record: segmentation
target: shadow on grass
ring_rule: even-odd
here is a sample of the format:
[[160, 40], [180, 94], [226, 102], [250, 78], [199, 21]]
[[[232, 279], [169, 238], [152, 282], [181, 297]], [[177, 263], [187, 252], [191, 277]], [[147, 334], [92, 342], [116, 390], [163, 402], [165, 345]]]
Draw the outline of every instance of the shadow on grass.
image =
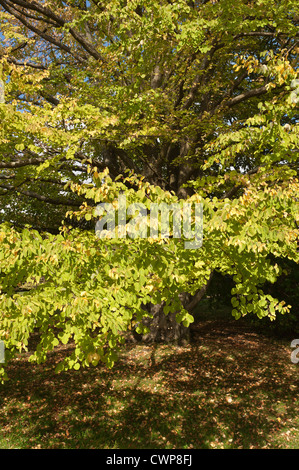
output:
[[53, 369], [59, 353], [52, 353], [47, 364], [43, 366], [30, 365], [21, 357], [9, 366], [10, 381], [0, 388], [0, 424], [2, 431], [0, 447], [38, 448], [133, 448], [137, 449], [230, 448], [254, 448], [287, 446], [294, 433], [297, 440], [293, 446], [299, 446], [298, 434], [296, 434], [298, 401], [298, 368], [290, 362], [290, 352], [286, 346], [246, 330], [232, 330], [225, 324], [204, 322], [197, 330], [191, 345], [184, 347], [131, 345], [125, 348], [119, 361], [111, 371], [101, 366], [84, 370], [65, 372], [55, 376]]

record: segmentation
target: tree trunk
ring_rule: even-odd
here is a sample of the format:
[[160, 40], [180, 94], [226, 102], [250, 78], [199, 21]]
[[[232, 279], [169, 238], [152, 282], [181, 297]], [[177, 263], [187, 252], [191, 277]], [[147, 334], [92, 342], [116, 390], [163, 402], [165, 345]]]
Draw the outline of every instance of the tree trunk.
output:
[[150, 343], [158, 342], [169, 343], [185, 344], [189, 342], [189, 329], [182, 324], [177, 323], [176, 318], [176, 313], [170, 313], [166, 315], [163, 310], [164, 303], [155, 305], [151, 304], [147, 306], [147, 309], [153, 317], [144, 319], [143, 324], [149, 328], [149, 332], [143, 335], [140, 335], [140, 338], [143, 342]]
[[[148, 304], [145, 308], [151, 316], [143, 319], [143, 324], [149, 329], [148, 333], [142, 335], [135, 332], [134, 335], [135, 339], [148, 343], [162, 342], [167, 343], [173, 343], [181, 345], [187, 345], [190, 341], [190, 327], [186, 327], [181, 323], [177, 323], [176, 318], [176, 312], [165, 315], [163, 308], [164, 308], [164, 303], [159, 304]], [[193, 297], [187, 293], [181, 293], [179, 296], [183, 307], [191, 313], [194, 308], [204, 296], [209, 286], [213, 276], [213, 271], [212, 271], [206, 283]]]

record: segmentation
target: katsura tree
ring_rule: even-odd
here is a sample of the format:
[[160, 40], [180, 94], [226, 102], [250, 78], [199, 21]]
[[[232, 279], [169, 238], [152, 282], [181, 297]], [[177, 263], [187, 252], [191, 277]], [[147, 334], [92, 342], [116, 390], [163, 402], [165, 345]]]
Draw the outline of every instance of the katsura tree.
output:
[[[95, 364], [101, 360], [112, 366], [116, 348], [128, 329], [134, 328], [148, 340], [178, 340], [187, 336], [193, 309], [205, 294], [215, 271], [231, 276], [235, 284], [232, 293], [233, 315], [238, 318], [249, 313], [274, 319], [277, 314], [288, 312], [291, 306], [263, 292], [265, 282], [274, 283], [282, 272], [277, 259], [285, 258], [298, 263], [298, 143], [297, 106], [299, 99], [299, 82], [297, 76], [298, 20], [295, 1], [186, 1], [55, 1], [0, 0], [0, 52], [2, 89], [0, 108], [1, 125], [0, 198], [1, 203], [0, 298], [1, 308], [0, 333], [6, 345], [7, 357], [26, 347], [32, 330], [39, 330], [40, 342], [32, 358], [41, 362], [56, 344], [74, 341], [75, 351], [59, 368]], [[204, 221], [202, 247], [187, 250], [184, 237], [151, 237], [148, 225], [146, 237], [98, 237], [95, 232], [98, 203], [112, 204], [118, 221], [120, 193], [131, 204], [141, 204], [149, 210], [151, 204], [190, 205], [202, 204]]]

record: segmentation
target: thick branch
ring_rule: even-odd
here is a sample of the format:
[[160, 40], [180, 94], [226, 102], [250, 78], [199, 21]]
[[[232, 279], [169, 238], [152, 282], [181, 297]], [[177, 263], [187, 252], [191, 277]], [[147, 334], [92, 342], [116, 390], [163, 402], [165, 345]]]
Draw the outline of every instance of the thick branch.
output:
[[38, 194], [38, 193], [31, 191], [25, 190], [18, 188], [16, 188], [12, 186], [2, 184], [1, 183], [0, 188], [5, 189], [7, 192], [12, 191], [16, 191], [21, 194], [41, 201], [47, 203], [55, 205], [59, 205], [70, 206], [80, 207], [82, 203], [77, 201], [65, 199], [53, 198]]
[[66, 200], [56, 198], [52, 198], [45, 196], [39, 194], [32, 191], [24, 190], [18, 190], [20, 193], [31, 198], [34, 198], [43, 202], [49, 203], [54, 205], [58, 205], [71, 206], [80, 207], [82, 203], [77, 201], [65, 199]]
[[211, 282], [214, 272], [212, 271], [207, 282], [194, 296], [190, 303], [186, 306], [186, 310], [188, 311], [192, 311], [193, 309], [199, 302], [204, 296]]
[[22, 62], [18, 61], [12, 57], [9, 57], [8, 60], [9, 63], [12, 63], [18, 66], [30, 67], [33, 68], [41, 70], [47, 70], [47, 67], [46, 67], [41, 64], [35, 64], [31, 62]]
[[223, 46], [223, 44], [215, 44], [208, 53], [206, 53], [199, 67], [199, 72], [195, 78], [187, 98], [182, 107], [182, 109], [186, 110], [189, 109], [194, 102], [196, 98], [198, 90], [203, 78], [203, 73], [207, 68], [215, 52]]
[[0, 0], [0, 5], [9, 13], [17, 19], [25, 26], [30, 30], [48, 42], [54, 45], [60, 49], [72, 55], [78, 60], [82, 63], [83, 59], [73, 53], [70, 47], [55, 39], [51, 36], [46, 33], [46, 28], [42, 31], [31, 24], [27, 21], [21, 16], [10, 8], [8, 4], [5, 0]]
[[51, 104], [55, 106], [56, 106], [61, 102], [58, 99], [48, 94], [41, 92], [41, 96], [47, 101]]
[[[58, 27], [63, 27], [68, 24], [62, 17], [57, 15], [52, 11], [48, 8], [41, 5], [35, 2], [29, 2], [21, 0], [14, 0], [12, 3], [19, 5], [23, 7], [42, 14], [47, 18], [49, 18], [56, 23]], [[70, 27], [69, 30], [70, 33], [73, 37], [84, 49], [88, 53], [97, 60], [104, 61], [103, 58], [94, 47], [82, 34], [78, 32], [74, 29]]]
[[31, 165], [39, 165], [45, 162], [45, 159], [41, 158], [31, 158], [33, 159], [23, 160], [19, 160], [7, 162], [4, 161], [0, 162], [0, 169], [18, 168]]
[[241, 102], [253, 97], [259, 96], [268, 92], [266, 85], [261, 87], [257, 88], [243, 93], [235, 97], [230, 99], [226, 104], [228, 107], [232, 107]]

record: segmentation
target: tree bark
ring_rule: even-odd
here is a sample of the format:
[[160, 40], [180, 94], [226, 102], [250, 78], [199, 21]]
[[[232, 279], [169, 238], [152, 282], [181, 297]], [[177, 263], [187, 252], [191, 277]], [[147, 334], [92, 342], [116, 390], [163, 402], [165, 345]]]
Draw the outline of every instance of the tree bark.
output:
[[142, 321], [144, 325], [149, 328], [149, 332], [143, 335], [138, 335], [140, 340], [146, 343], [162, 343], [188, 344], [190, 337], [189, 328], [176, 322], [176, 312], [167, 314], [164, 313], [164, 303], [159, 304], [149, 304], [147, 307], [148, 312], [152, 315], [152, 318], [146, 318]]
[[[174, 343], [180, 345], [187, 345], [190, 341], [190, 327], [186, 327], [181, 323], [177, 323], [176, 318], [176, 312], [165, 315], [163, 308], [164, 308], [164, 303], [159, 304], [148, 304], [145, 308], [152, 317], [144, 318], [143, 323], [149, 330], [149, 332], [143, 335], [134, 333], [135, 339], [148, 343], [157, 343], [161, 342], [168, 343]], [[197, 293], [193, 296], [185, 292], [179, 295], [183, 307], [191, 313], [195, 307], [205, 295], [213, 277], [213, 271], [212, 271], [207, 281]]]

